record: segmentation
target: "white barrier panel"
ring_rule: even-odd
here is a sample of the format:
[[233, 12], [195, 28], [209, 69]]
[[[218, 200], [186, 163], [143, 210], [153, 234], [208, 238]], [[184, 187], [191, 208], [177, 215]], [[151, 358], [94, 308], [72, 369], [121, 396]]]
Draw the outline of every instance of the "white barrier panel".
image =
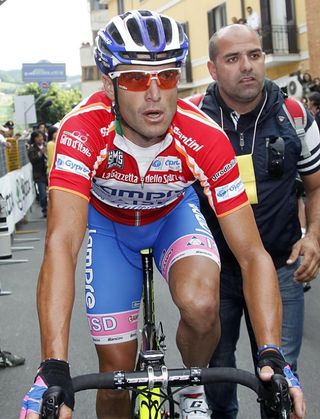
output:
[[0, 192], [7, 204], [7, 222], [10, 234], [14, 232], [16, 223], [20, 221], [26, 214], [35, 199], [35, 194], [33, 184], [32, 169], [32, 165], [29, 163], [19, 169], [11, 172], [0, 178]]

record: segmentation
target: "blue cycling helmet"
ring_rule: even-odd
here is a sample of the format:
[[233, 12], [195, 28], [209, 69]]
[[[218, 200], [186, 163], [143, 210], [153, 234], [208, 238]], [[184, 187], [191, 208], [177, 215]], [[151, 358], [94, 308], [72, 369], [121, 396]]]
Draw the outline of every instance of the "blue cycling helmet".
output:
[[132, 10], [121, 15], [113, 17], [104, 29], [100, 29], [96, 38], [95, 57], [96, 63], [100, 71], [105, 74], [114, 70], [117, 65], [122, 64], [130, 64], [149, 65], [153, 66], [173, 63], [177, 66], [181, 66], [185, 60], [188, 52], [188, 39], [183, 29], [182, 25], [170, 17], [162, 15], [152, 11], [146, 10]]

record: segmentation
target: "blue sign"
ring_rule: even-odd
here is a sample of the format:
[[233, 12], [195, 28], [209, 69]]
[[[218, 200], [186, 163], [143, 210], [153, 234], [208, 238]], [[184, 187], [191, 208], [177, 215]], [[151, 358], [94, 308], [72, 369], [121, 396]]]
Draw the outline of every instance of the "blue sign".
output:
[[35, 82], [40, 83], [44, 82], [48, 83], [55, 82], [62, 82], [66, 81], [66, 65], [63, 63], [56, 64], [50, 63], [23, 63], [22, 66], [22, 78], [24, 82], [28, 83]]

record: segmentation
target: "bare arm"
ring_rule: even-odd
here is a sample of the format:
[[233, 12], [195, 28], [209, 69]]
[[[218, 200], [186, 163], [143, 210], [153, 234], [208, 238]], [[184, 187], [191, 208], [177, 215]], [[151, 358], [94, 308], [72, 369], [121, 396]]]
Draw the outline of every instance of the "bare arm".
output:
[[282, 307], [277, 277], [275, 269], [271, 258], [264, 248], [257, 228], [252, 210], [250, 206], [246, 206], [218, 220], [226, 240], [230, 248], [236, 257], [240, 265], [243, 279], [243, 286], [244, 294], [254, 332], [258, 346], [272, 343], [280, 346], [281, 338], [282, 314]]
[[305, 206], [306, 210], [307, 228], [307, 235], [313, 235], [318, 241], [320, 244], [320, 170], [314, 174], [303, 178], [303, 181], [306, 194], [307, 197]]
[[318, 171], [312, 175], [303, 177], [303, 181], [306, 194], [305, 210], [306, 220], [306, 235], [293, 246], [292, 251], [289, 257], [288, 263], [293, 263], [299, 256], [303, 256], [302, 262], [300, 266], [296, 271], [294, 275], [297, 281], [307, 281], [315, 278], [319, 272], [320, 266], [320, 172]]
[[51, 358], [58, 358], [67, 360], [68, 354], [68, 343], [71, 315], [74, 298], [74, 276], [77, 260], [77, 256], [83, 240], [86, 228], [88, 203], [85, 199], [68, 192], [52, 190], [49, 197], [49, 214], [44, 257], [39, 276], [37, 291], [37, 302], [41, 336], [42, 359]]

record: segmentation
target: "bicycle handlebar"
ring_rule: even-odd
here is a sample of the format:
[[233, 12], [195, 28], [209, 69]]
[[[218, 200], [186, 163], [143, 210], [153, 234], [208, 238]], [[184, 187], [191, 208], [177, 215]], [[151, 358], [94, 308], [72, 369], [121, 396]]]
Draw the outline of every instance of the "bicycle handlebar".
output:
[[[258, 397], [258, 401], [263, 404], [265, 409], [268, 413], [270, 418], [279, 418], [284, 419], [290, 417], [291, 405], [287, 382], [283, 376], [278, 374], [274, 374], [270, 383], [264, 383], [251, 373], [240, 369], [230, 368], [201, 368], [179, 369], [168, 369], [164, 365], [157, 369], [151, 369], [144, 371], [138, 371], [130, 372], [120, 371], [108, 373], [96, 373], [77, 376], [72, 379], [75, 392], [92, 389], [119, 389], [128, 390], [145, 386], [151, 390], [156, 387], [165, 389], [168, 387], [178, 387], [223, 382], [236, 383], [247, 387], [254, 391]], [[49, 399], [49, 406], [58, 406], [58, 400], [53, 400], [55, 396], [49, 387], [43, 398], [43, 412], [46, 407]], [[53, 419], [58, 416], [50, 415], [52, 416], [42, 416], [42, 418]]]

